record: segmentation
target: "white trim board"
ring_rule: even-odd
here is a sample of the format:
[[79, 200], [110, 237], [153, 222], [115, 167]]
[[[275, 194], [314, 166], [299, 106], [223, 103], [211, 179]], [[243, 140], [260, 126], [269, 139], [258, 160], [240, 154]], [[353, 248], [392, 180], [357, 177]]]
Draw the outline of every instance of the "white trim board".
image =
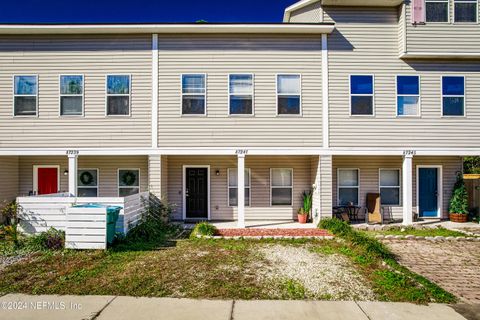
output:
[[417, 165], [415, 170], [416, 174], [416, 204], [415, 206], [417, 214], [419, 215], [419, 168], [434, 168], [438, 169], [437, 184], [438, 190], [437, 203], [438, 211], [436, 217], [423, 217], [424, 219], [435, 218], [441, 218], [443, 213], [443, 165]]
[[[211, 220], [211, 204], [210, 206], [211, 198], [211, 172], [210, 165], [183, 165], [182, 168], [182, 219], [185, 220], [187, 219], [186, 214], [186, 168], [207, 168], [207, 220]], [[189, 220], [196, 220], [195, 218], [189, 218]], [[202, 220], [204, 219], [197, 219]]]

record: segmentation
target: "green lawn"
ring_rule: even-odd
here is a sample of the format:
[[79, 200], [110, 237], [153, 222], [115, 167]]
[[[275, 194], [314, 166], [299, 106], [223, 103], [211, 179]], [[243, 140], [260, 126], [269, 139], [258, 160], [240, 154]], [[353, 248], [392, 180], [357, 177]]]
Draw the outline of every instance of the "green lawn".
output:
[[378, 235], [376, 234], [385, 235], [410, 235], [428, 237], [433, 237], [437, 236], [450, 237], [448, 236], [456, 237], [460, 236], [461, 238], [467, 236], [462, 232], [451, 230], [441, 227], [425, 227], [420, 229], [411, 227], [396, 227], [387, 230], [367, 231], [368, 234]]
[[[167, 237], [150, 243], [122, 244], [106, 251], [77, 251], [69, 250], [36, 252], [25, 260], [1, 270], [0, 285], [0, 293], [56, 294], [153, 296], [162, 297], [181, 297], [219, 299], [334, 299], [331, 294], [312, 294], [301, 278], [269, 277], [263, 275], [262, 271], [275, 267], [262, 253], [264, 249], [274, 246], [285, 246], [292, 249], [313, 254], [320, 263], [334, 257], [347, 261], [347, 266], [363, 285], [374, 294], [374, 299], [386, 301], [405, 301], [421, 303], [454, 301], [453, 297], [436, 286], [425, 285], [424, 279], [403, 269], [394, 270], [379, 259], [366, 253], [361, 249], [341, 239], [333, 240], [235, 240], [171, 239]], [[348, 284], [339, 276], [334, 282], [336, 286], [348, 288]]]

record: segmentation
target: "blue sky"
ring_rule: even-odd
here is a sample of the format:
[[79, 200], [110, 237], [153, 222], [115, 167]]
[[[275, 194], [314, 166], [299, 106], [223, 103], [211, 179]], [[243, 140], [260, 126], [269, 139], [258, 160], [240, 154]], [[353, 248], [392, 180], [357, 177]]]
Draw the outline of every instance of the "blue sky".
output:
[[119, 23], [136, 22], [194, 22], [201, 19], [211, 22], [281, 22], [284, 8], [298, 1], [296, 0], [172, 0], [167, 1], [157, 0], [52, 0], [3, 0], [0, 11], [0, 23], [70, 23], [115, 22]]

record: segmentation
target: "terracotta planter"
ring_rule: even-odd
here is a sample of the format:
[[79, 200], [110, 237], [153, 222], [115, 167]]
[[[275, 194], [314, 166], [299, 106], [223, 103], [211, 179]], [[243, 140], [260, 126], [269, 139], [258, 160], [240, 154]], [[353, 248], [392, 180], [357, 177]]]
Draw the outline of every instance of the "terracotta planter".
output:
[[300, 224], [304, 224], [308, 222], [307, 221], [308, 215], [306, 214], [299, 214], [297, 215], [298, 217], [298, 221]]
[[450, 213], [449, 215], [450, 221], [455, 222], [464, 223], [468, 221], [468, 215], [466, 214]]

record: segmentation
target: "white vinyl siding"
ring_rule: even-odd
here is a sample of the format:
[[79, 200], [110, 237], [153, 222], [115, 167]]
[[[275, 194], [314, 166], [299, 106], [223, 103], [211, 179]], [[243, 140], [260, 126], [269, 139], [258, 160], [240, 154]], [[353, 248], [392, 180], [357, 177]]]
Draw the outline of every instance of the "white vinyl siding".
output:
[[[236, 168], [230, 168], [227, 170], [228, 174], [228, 203], [230, 207], [236, 207], [238, 204], [238, 177]], [[251, 192], [251, 172], [249, 168], [245, 168], [245, 206], [250, 206]]]

